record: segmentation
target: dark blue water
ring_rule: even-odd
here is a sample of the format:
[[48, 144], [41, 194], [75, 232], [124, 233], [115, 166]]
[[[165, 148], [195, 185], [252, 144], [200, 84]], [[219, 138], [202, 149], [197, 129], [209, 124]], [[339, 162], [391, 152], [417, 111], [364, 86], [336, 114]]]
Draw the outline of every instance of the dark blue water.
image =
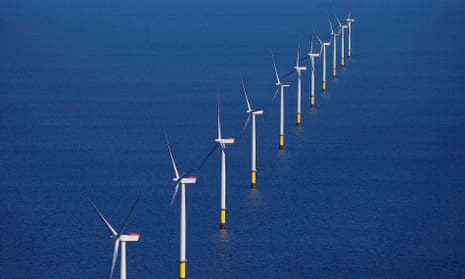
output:
[[[218, 229], [220, 153], [216, 153], [196, 172], [198, 183], [187, 188], [187, 275], [193, 278], [465, 278], [465, 22], [463, 1], [391, 1], [387, 4], [368, 1], [219, 1], [203, 0], [190, 3], [162, 1], [3, 1], [0, 5], [0, 242], [0, 278], [107, 278], [110, 271], [113, 241], [86, 199], [90, 196], [117, 229], [139, 193], [142, 197], [126, 229], [141, 232], [141, 241], [127, 245], [129, 278], [174, 278], [178, 277], [179, 200], [170, 208], [172, 170], [162, 131], [167, 131], [180, 171], [196, 165], [209, 152], [216, 134], [216, 94], [220, 92], [224, 136], [236, 136], [237, 142], [228, 148], [228, 230], [221, 234]], [[309, 108], [309, 72], [304, 72], [302, 128], [295, 128], [296, 85], [286, 93], [286, 149], [278, 152], [279, 99], [272, 101], [274, 78], [270, 52], [274, 53], [281, 74], [293, 68], [298, 40], [307, 52], [313, 31], [328, 39], [327, 15], [335, 13], [343, 19], [351, 7], [356, 21], [353, 25], [353, 55], [334, 80], [329, 76], [333, 55], [328, 55], [328, 91], [324, 95], [318, 82], [315, 108]], [[258, 141], [258, 182], [256, 192], [249, 189], [250, 153], [250, 128], [240, 133], [247, 114], [239, 80], [242, 73], [252, 104], [265, 109], [265, 114], [257, 119]], [[316, 79], [321, 80], [321, 59]]]

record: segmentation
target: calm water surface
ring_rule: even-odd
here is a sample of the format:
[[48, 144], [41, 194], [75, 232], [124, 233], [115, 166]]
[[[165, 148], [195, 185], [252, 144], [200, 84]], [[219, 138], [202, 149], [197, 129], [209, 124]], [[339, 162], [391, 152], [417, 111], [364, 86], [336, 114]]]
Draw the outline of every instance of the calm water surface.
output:
[[[216, 133], [216, 95], [219, 90], [222, 106], [223, 135], [236, 137], [236, 143], [227, 147], [228, 165], [228, 231], [218, 232], [220, 153], [216, 153], [196, 172], [198, 183], [187, 188], [187, 270], [189, 278], [465, 278], [465, 84], [464, 1], [392, 1], [388, 4], [365, 1], [260, 1], [218, 2], [207, 0], [186, 3], [163, 1], [51, 1], [33, 2], [3, 1], [0, 5], [0, 206], [0, 278], [107, 278], [110, 270], [113, 241], [87, 201], [90, 196], [117, 229], [139, 193], [142, 197], [126, 229], [141, 232], [140, 242], [127, 244], [129, 278], [174, 278], [178, 277], [179, 200], [170, 208], [172, 170], [162, 130], [168, 133], [179, 169], [186, 170], [199, 163], [212, 146]], [[329, 76], [333, 56], [328, 54], [328, 90], [324, 95], [318, 82], [315, 108], [309, 108], [309, 73], [304, 71], [302, 127], [295, 128], [296, 85], [286, 92], [286, 150], [278, 151], [279, 101], [272, 99], [274, 80], [270, 51], [274, 53], [281, 75], [292, 69], [298, 41], [306, 54], [313, 31], [328, 39], [327, 15], [335, 13], [343, 19], [351, 7], [356, 21], [353, 25], [353, 55], [334, 80]], [[258, 182], [256, 192], [249, 189], [250, 153], [250, 128], [242, 133], [246, 107], [241, 90], [241, 72], [253, 105], [265, 109], [265, 114], [257, 119], [258, 153]], [[316, 80], [321, 81], [321, 63], [319, 59]], [[286, 77], [295, 83], [295, 76]]]

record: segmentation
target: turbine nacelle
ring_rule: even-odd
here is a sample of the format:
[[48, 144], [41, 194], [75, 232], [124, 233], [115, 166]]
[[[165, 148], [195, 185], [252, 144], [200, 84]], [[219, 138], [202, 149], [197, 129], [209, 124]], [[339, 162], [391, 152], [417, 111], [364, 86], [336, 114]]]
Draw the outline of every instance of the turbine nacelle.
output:
[[139, 233], [135, 232], [131, 232], [126, 234], [120, 235], [119, 239], [120, 241], [129, 242], [134, 242], [139, 241], [140, 235]]
[[195, 184], [197, 179], [197, 177], [195, 176], [189, 176], [182, 178], [180, 181], [180, 183], [185, 184]]
[[329, 46], [332, 44], [329, 42], [323, 42], [323, 46], [326, 46], [324, 47]]
[[282, 82], [278, 82], [277, 81], [276, 86], [285, 87], [289, 87], [291, 86], [291, 82], [287, 82], [281, 83]]
[[305, 66], [296, 66], [293, 68], [297, 71], [302, 71], [307, 70], [307, 67]]
[[313, 57], [319, 57], [320, 55], [320, 53], [309, 53], [308, 56]]
[[225, 138], [215, 139], [215, 142], [222, 144], [231, 144], [235, 142], [235, 139], [231, 137], [232, 138]]
[[262, 109], [254, 109], [246, 112], [249, 114], [258, 115], [262, 115], [264, 112], [264, 110]]
[[348, 18], [347, 17], [346, 22], [353, 22], [356, 20], [353, 18]]

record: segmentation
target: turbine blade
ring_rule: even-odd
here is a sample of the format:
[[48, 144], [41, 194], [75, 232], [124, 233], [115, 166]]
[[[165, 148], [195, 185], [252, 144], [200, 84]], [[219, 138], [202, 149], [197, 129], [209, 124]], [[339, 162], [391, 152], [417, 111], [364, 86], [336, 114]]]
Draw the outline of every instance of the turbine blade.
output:
[[175, 187], [175, 189], [172, 195], [172, 197], [170, 203], [170, 207], [172, 206], [175, 200], [179, 187], [179, 182], [178, 182]]
[[350, 19], [351, 17], [351, 10], [350, 8], [348, 14], [347, 19]]
[[338, 23], [339, 27], [340, 29], [342, 25], [338, 17], [337, 16], [336, 14], [335, 17]]
[[101, 219], [104, 223], [113, 236], [116, 237], [118, 235], [117, 233], [111, 225], [106, 219], [100, 211], [93, 202], [89, 199], [88, 200], [90, 203], [94, 208], [98, 214]]
[[298, 43], [297, 54], [296, 63], [296, 67], [299, 67], [299, 62], [300, 56], [299, 52], [300, 54], [300, 42]]
[[139, 201], [140, 200], [140, 196], [139, 195], [131, 207], [127, 215], [124, 220], [118, 235], [124, 234], [123, 233], [123, 232], [128, 222], [129, 218], [134, 210], [134, 209]]
[[171, 160], [172, 164], [175, 174], [176, 178], [179, 179], [179, 173], [177, 169], [176, 164], [174, 160], [174, 157], [173, 157], [169, 142], [168, 138], [165, 132], [165, 136], [167, 144], [167, 145]]
[[247, 105], [248, 109], [248, 111], [251, 111], [252, 110], [251, 107], [246, 91], [244, 84], [244, 82], [241, 74], [241, 79], [243, 91]]
[[285, 78], [289, 76], [295, 72], [295, 69], [293, 69], [291, 70], [284, 75], [283, 74], [283, 78]]
[[112, 264], [111, 268], [110, 277], [108, 278], [112, 279], [113, 274], [116, 262], [118, 255], [119, 245], [120, 241], [119, 238], [115, 240], [114, 253], [113, 252]]
[[250, 112], [243, 126], [242, 133], [244, 132], [247, 127], [249, 123], [251, 118], [251, 115]]
[[313, 53], [313, 42], [314, 36], [312, 36], [311, 42], [310, 53]]
[[217, 111], [217, 118], [218, 134], [218, 139], [222, 139], [221, 135], [221, 131], [220, 114], [220, 107], [219, 98], [218, 96]]
[[320, 38], [316, 33], [314, 33], [315, 37], [316, 37], [320, 44], [321, 46], [323, 43], [323, 42]]
[[279, 85], [273, 95], [272, 100], [274, 100], [276, 96], [280, 89], [280, 87]]
[[281, 83], [279, 77], [277, 70], [275, 61], [274, 56], [272, 53], [272, 58], [275, 72], [277, 80], [278, 85], [279, 84]]
[[329, 16], [328, 14], [328, 19], [330, 27], [331, 33], [332, 34], [334, 34], [334, 29], [333, 29], [331, 21]]

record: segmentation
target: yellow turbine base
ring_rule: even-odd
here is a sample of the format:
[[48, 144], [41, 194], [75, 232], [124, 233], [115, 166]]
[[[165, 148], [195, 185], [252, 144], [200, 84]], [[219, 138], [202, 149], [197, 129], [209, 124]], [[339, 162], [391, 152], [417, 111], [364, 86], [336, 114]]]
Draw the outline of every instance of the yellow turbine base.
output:
[[255, 188], [256, 182], [256, 171], [252, 170], [251, 173], [251, 187], [254, 188]]
[[332, 76], [335, 77], [336, 77], [336, 68], [333, 68]]
[[297, 126], [300, 126], [301, 122], [301, 115], [302, 114], [298, 113], [297, 112], [296, 119]]
[[326, 81], [323, 81], [322, 84], [322, 90], [325, 91], [326, 89]]
[[315, 97], [313, 96], [311, 96], [311, 106], [314, 107], [315, 103]]
[[224, 229], [226, 228], [225, 223], [226, 225], [226, 209], [220, 209], [220, 229]]
[[348, 52], [348, 57], [351, 57], [351, 49], [349, 49]]
[[280, 135], [279, 140], [279, 148], [282, 149], [284, 148], [284, 135]]
[[182, 279], [186, 278], [186, 262], [184, 261], [180, 261], [179, 264], [179, 278]]
[[341, 66], [344, 67], [344, 58], [341, 58]]

